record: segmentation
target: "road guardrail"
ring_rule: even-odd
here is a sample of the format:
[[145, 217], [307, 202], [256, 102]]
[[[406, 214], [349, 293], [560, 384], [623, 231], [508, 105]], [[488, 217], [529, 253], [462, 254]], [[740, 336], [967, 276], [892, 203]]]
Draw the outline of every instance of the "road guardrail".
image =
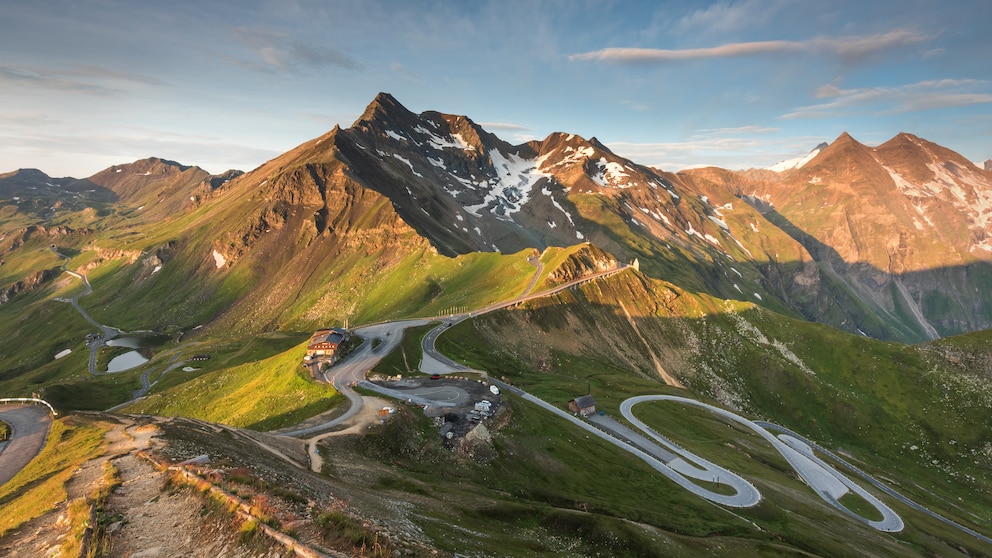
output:
[[0, 404], [17, 403], [23, 403], [40, 404], [48, 407], [53, 417], [57, 417], [59, 415], [52, 406], [45, 400], [37, 398], [0, 398]]

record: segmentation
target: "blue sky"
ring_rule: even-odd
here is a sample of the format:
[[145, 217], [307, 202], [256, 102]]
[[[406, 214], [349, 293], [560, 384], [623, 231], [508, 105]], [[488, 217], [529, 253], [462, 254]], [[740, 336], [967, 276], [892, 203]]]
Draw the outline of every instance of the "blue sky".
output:
[[596, 137], [621, 155], [668, 170], [710, 164], [733, 168], [761, 167], [801, 155], [846, 131], [865, 144], [878, 144], [905, 130], [982, 162], [992, 155], [992, 1], [834, 0], [827, 2], [779, 0], [622, 2], [618, 1], [286, 1], [0, 0], [0, 172], [34, 166], [54, 176], [87, 176], [111, 165], [154, 155], [200, 166], [215, 174], [232, 167], [247, 170], [338, 125], [349, 127], [379, 90], [389, 92], [415, 113], [430, 110], [466, 115], [509, 142], [518, 143], [557, 131]]

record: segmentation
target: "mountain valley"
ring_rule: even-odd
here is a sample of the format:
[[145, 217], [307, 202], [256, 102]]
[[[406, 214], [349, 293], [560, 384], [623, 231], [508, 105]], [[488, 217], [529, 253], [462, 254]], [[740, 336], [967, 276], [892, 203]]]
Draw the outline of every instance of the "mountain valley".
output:
[[[140, 469], [162, 487], [162, 500], [215, 487], [248, 503], [240, 513], [204, 496], [202, 510], [226, 545], [246, 555], [282, 555], [286, 550], [262, 536], [263, 524], [326, 555], [567, 556], [819, 555], [824, 556], [992, 556], [992, 245], [992, 173], [946, 148], [904, 132], [873, 148], [844, 134], [801, 159], [766, 169], [736, 171], [712, 167], [669, 172], [625, 159], [596, 139], [561, 132], [513, 146], [465, 116], [411, 111], [381, 92], [349, 129], [338, 127], [251, 170], [215, 174], [158, 157], [113, 166], [86, 179], [54, 178], [30, 168], [0, 176], [0, 397], [41, 397], [66, 416], [51, 427], [66, 439], [154, 432]], [[675, 444], [741, 475], [762, 494], [759, 504], [741, 508], [710, 503], [661, 476], [649, 463], [538, 407], [521, 392], [563, 410], [583, 394], [595, 397], [597, 414], [621, 420], [625, 401], [640, 395], [678, 395], [786, 427], [849, 461], [831, 464], [850, 479], [861, 470], [917, 506], [857, 480], [902, 517], [906, 527], [891, 533], [872, 528], [874, 509], [844, 488], [837, 493], [843, 513], [759, 437], [714, 414], [669, 402], [644, 402], [640, 418]], [[310, 333], [334, 325], [357, 335], [350, 348], [374, 375], [444, 391], [456, 377], [501, 386], [504, 405], [457, 438], [444, 438], [445, 411], [385, 397], [365, 382], [334, 383], [335, 366], [317, 375], [303, 367]], [[86, 462], [82, 456], [0, 486], [0, 507], [7, 513]], [[106, 373], [108, 360], [130, 349], [105, 345], [106, 328], [131, 335], [158, 334], [169, 341], [144, 351], [147, 363], [119, 373]], [[70, 490], [21, 522], [0, 525], [0, 549], [66, 514], [70, 499], [91, 498], [70, 484]], [[118, 507], [91, 525], [107, 555], [121, 555], [129, 510]], [[401, 320], [411, 320], [406, 333], [359, 335]], [[302, 422], [339, 425], [314, 434], [287, 435]], [[135, 463], [118, 461], [125, 494], [137, 476]], [[440, 374], [428, 368], [434, 347], [448, 362]], [[718, 478], [697, 483], [715, 492], [732, 490]], [[88, 459], [121, 460], [92, 444]], [[65, 450], [52, 438], [37, 460]], [[366, 405], [350, 417], [354, 397]], [[421, 341], [438, 326], [436, 341]]]

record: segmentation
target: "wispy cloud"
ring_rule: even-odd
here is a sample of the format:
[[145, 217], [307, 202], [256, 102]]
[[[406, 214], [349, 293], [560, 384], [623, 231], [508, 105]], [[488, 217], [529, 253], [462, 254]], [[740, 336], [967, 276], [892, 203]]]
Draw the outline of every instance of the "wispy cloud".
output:
[[99, 84], [92, 83], [78, 79], [65, 73], [45, 69], [31, 68], [20, 66], [0, 65], [0, 84], [10, 87], [24, 87], [66, 92], [101, 94], [113, 93], [112, 89]]
[[644, 112], [650, 110], [650, 106], [642, 102], [630, 100], [622, 100], [621, 103], [626, 106], [632, 110], [640, 112]]
[[128, 84], [155, 85], [165, 85], [163, 81], [140, 74], [130, 73], [92, 65], [77, 65], [68, 70], [7, 65], [0, 65], [0, 83], [13, 87], [32, 88], [69, 93], [85, 93], [103, 95], [118, 93]]
[[803, 41], [790, 41], [780, 40], [731, 43], [712, 47], [683, 49], [617, 48], [608, 48], [569, 56], [569, 60], [629, 64], [669, 64], [697, 60], [772, 55], [826, 54], [836, 57], [846, 62], [855, 62], [882, 52], [929, 40], [927, 35], [912, 30], [896, 30], [886, 33], [862, 36], [818, 37]]
[[770, 20], [779, 7], [780, 2], [770, 2], [766, 0], [745, 0], [737, 3], [721, 1], [694, 11], [681, 18], [678, 22], [677, 28], [682, 31], [701, 29], [705, 32], [714, 32], [721, 33], [754, 27]]
[[752, 125], [732, 128], [706, 129], [697, 131], [681, 141], [645, 143], [623, 142], [610, 142], [606, 145], [613, 151], [634, 161], [667, 170], [674, 170], [713, 165], [729, 168], [744, 168], [773, 163], [792, 156], [796, 153], [808, 151], [813, 145], [821, 142], [824, 138], [802, 137], [775, 138], [768, 135], [781, 132], [776, 128]]
[[479, 122], [478, 124], [488, 131], [493, 131], [497, 130], [502, 131], [526, 131], [531, 129], [526, 126], [512, 123], [498, 122]]
[[74, 66], [73, 69], [64, 73], [68, 76], [74, 76], [86, 79], [93, 79], [136, 83], [148, 85], [164, 85], [167, 83], [160, 79], [141, 74], [132, 73], [93, 65], [82, 64]]
[[724, 128], [702, 129], [697, 132], [697, 136], [708, 137], [713, 137], [730, 135], [749, 134], [766, 134], [779, 132], [780, 128], [752, 125], [738, 127]]
[[782, 116], [787, 119], [806, 118], [828, 118], [848, 115], [857, 112], [884, 114], [911, 112], [992, 103], [991, 85], [989, 81], [969, 79], [959, 80], [947, 79], [927, 81], [893, 87], [878, 87], [847, 89], [842, 89], [832, 84], [821, 86], [814, 92], [817, 98], [830, 100], [825, 102], [801, 107]]
[[56, 121], [50, 114], [42, 112], [10, 112], [6, 113], [0, 113], [0, 126], [10, 125], [23, 126], [38, 126], [52, 123]]
[[248, 171], [262, 161], [275, 157], [280, 151], [244, 145], [235, 138], [197, 134], [185, 135], [159, 130], [136, 128], [122, 128], [80, 137], [69, 135], [52, 135], [27, 131], [23, 133], [0, 134], [0, 143], [12, 146], [0, 152], [0, 172], [23, 167], [26, 161], [43, 161], [38, 167], [52, 176], [88, 176], [111, 165], [154, 155], [186, 164], [194, 164], [216, 173], [233, 167]]
[[318, 68], [334, 66], [352, 70], [358, 70], [363, 68], [355, 59], [336, 49], [322, 45], [312, 44], [289, 38], [285, 34], [241, 27], [233, 30], [232, 37], [248, 47], [256, 57], [250, 60], [234, 60], [236, 64], [249, 69], [266, 72], [299, 72], [308, 68]]

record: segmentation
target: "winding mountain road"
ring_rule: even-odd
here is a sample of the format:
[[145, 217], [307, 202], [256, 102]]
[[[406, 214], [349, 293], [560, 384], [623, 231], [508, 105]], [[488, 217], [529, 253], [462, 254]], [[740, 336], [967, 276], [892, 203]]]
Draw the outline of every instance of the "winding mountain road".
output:
[[48, 409], [38, 405], [0, 405], [0, 420], [10, 425], [12, 430], [12, 436], [10, 440], [0, 451], [0, 487], [12, 478], [38, 454], [44, 446], [49, 429], [52, 423], [52, 418]]
[[[733, 495], [722, 494], [712, 491], [693, 482], [685, 475], [678, 471], [669, 463], [664, 462], [655, 451], [648, 451], [617, 436], [594, 426], [590, 423], [575, 416], [525, 391], [500, 381], [490, 378], [490, 382], [504, 390], [512, 393], [566, 420], [605, 441], [636, 456], [660, 473], [684, 488], [710, 501], [732, 507], [752, 507], [760, 501], [761, 496], [755, 487], [740, 477], [697, 456], [684, 452], [694, 463], [702, 465], [702, 469], [695, 468], [700, 474], [699, 478], [704, 478], [703, 472], [708, 473], [704, 479], [712, 482], [720, 475], [720, 483], [732, 487], [735, 491]], [[662, 453], [666, 456], [671, 454]]]
[[756, 425], [768, 430], [774, 430], [801, 442], [807, 446], [818, 451], [844, 466], [866, 481], [885, 493], [903, 503], [921, 512], [947, 524], [984, 542], [992, 544], [992, 539], [974, 530], [962, 525], [931, 510], [904, 496], [900, 493], [866, 473], [837, 454], [782, 426], [773, 423], [762, 421], [753, 421]]
[[[355, 329], [353, 333], [364, 339], [363, 343], [343, 360], [324, 373], [322, 380], [332, 385], [350, 401], [350, 408], [342, 415], [319, 424], [288, 430], [280, 430], [279, 434], [293, 437], [306, 436], [330, 429], [352, 418], [362, 410], [363, 397], [352, 389], [357, 386], [389, 396], [396, 396], [365, 380], [366, 374], [399, 344], [405, 329], [425, 325], [434, 320], [422, 318], [369, 325]], [[434, 341], [443, 331], [465, 319], [508, 307], [525, 301], [550, 295], [583, 283], [624, 271], [630, 266], [621, 266], [586, 276], [535, 294], [525, 294], [533, 288], [543, 271], [543, 265], [528, 258], [529, 262], [536, 267], [536, 272], [524, 294], [508, 301], [496, 303], [475, 311], [452, 315], [442, 320], [440, 325], [427, 333], [422, 341], [423, 353], [420, 370], [429, 374], [444, 374], [468, 369], [439, 353], [434, 346]]]
[[49, 249], [59, 257], [63, 259], [62, 270], [68, 274], [81, 280], [84, 286], [84, 291], [69, 298], [56, 298], [57, 301], [70, 303], [85, 320], [100, 330], [101, 335], [87, 342], [89, 353], [88, 370], [91, 375], [99, 375], [96, 366], [96, 360], [99, 349], [108, 341], [123, 333], [116, 328], [98, 323], [82, 308], [78, 301], [82, 297], [92, 293], [92, 289], [87, 277], [83, 274], [66, 269], [71, 257], [59, 252], [53, 244]]
[[[653, 430], [633, 414], [635, 405], [650, 401], [668, 401], [700, 407], [752, 430], [771, 444], [822, 499], [846, 514], [880, 531], [897, 532], [904, 528], [903, 520], [890, 508], [814, 454], [814, 449], [847, 466], [881, 490], [906, 503], [986, 542], [991, 542], [981, 534], [946, 519], [906, 499], [833, 454], [790, 431], [769, 423], [753, 422], [727, 410], [688, 398], [668, 395], [645, 395], [629, 398], [621, 404], [620, 412], [640, 433], [606, 417], [594, 416], [585, 421], [519, 388], [490, 378], [491, 383], [570, 422], [588, 433], [632, 454], [680, 486], [709, 501], [730, 507], [742, 508], [757, 505], [762, 496], [755, 486], [738, 475], [683, 448]], [[349, 399], [351, 405], [344, 414], [316, 425], [279, 431], [279, 435], [299, 437], [325, 432], [357, 415], [363, 408], [363, 397], [354, 390], [354, 386], [380, 391], [380, 387], [365, 381], [365, 374], [400, 343], [405, 329], [429, 324], [431, 319], [423, 318], [368, 325], [353, 331], [365, 341], [349, 355], [323, 374], [322, 381], [331, 384]], [[446, 317], [422, 339], [423, 354], [420, 370], [430, 374], [444, 374], [469, 370], [464, 366], [439, 353], [435, 346], [437, 337], [463, 320], [534, 299], [548, 296], [583, 283], [624, 271], [628, 265], [583, 277], [531, 295], [543, 268], [536, 264], [537, 271], [527, 288], [519, 297], [477, 310]], [[849, 492], [855, 493], [878, 511], [883, 519], [871, 520], [852, 511], [837, 500]], [[730, 487], [734, 494], [723, 494], [698, 484], [694, 480]], [[316, 438], [311, 438], [312, 451], [316, 451]], [[779, 430], [782, 434], [775, 436], [768, 429]], [[395, 398], [398, 393], [386, 393]]]
[[[666, 395], [643, 395], [627, 399], [621, 404], [620, 413], [630, 422], [645, 432], [652, 432], [650, 428], [636, 417], [631, 410], [638, 404], [651, 401], [668, 401], [700, 407], [712, 413], [747, 427], [769, 442], [788, 462], [803, 479], [821, 498], [832, 506], [880, 531], [897, 532], [904, 528], [903, 520], [893, 510], [855, 483], [813, 454], [811, 447], [793, 437], [776, 437], [759, 425], [730, 411], [689, 398]], [[849, 491], [854, 492], [875, 508], [882, 516], [881, 520], [870, 520], [852, 511], [837, 500]], [[666, 445], [670, 443], [665, 438], [655, 437], [657, 441]], [[678, 452], [678, 446], [674, 446], [669, 449]], [[690, 453], [687, 457], [691, 459], [697, 457]]]
[[319, 424], [302, 428], [278, 431], [281, 435], [297, 437], [304, 436], [327, 430], [355, 416], [361, 411], [363, 404], [363, 397], [354, 390], [353, 386], [361, 384], [366, 388], [365, 376], [382, 358], [398, 346], [402, 338], [405, 328], [421, 326], [430, 322], [426, 319], [408, 320], [382, 323], [361, 327], [354, 330], [355, 334], [364, 339], [363, 343], [345, 358], [323, 374], [323, 381], [334, 386], [336, 390], [349, 399], [350, 407], [343, 415]]
[[546, 297], [591, 281], [617, 274], [628, 269], [631, 265], [625, 265], [584, 276], [540, 292], [532, 294], [527, 294], [533, 287], [543, 271], [543, 264], [537, 270], [529, 286], [522, 295], [510, 300], [493, 304], [478, 310], [450, 316], [442, 320], [441, 324], [427, 333], [422, 340], [422, 360], [420, 364], [420, 370], [428, 374], [443, 374], [469, 370], [467, 367], [456, 362], [437, 351], [435, 345], [436, 339], [445, 331], [463, 320], [505, 308], [531, 300]]

